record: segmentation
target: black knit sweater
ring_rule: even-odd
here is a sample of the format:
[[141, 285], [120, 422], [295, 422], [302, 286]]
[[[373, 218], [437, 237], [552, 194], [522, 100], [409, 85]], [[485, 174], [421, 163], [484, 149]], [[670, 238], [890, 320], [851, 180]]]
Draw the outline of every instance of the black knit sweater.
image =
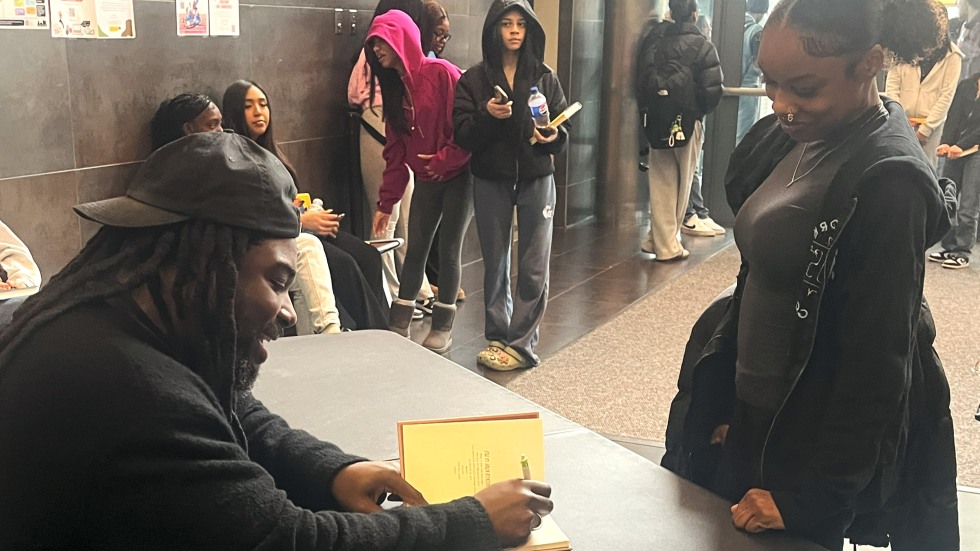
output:
[[493, 550], [500, 548], [487, 515], [477, 500], [468, 497], [443, 505], [399, 509], [377, 514], [340, 513], [331, 491], [332, 480], [342, 467], [361, 460], [288, 425], [249, 395], [239, 399], [231, 412], [222, 407], [214, 392], [193, 369], [175, 360], [158, 337], [126, 312], [103, 305], [79, 307], [34, 332], [6, 366], [0, 384], [0, 548], [146, 549]]

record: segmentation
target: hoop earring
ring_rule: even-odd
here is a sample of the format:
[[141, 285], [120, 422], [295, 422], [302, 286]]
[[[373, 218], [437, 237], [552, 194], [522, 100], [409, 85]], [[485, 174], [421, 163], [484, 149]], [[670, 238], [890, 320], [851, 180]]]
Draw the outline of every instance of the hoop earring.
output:
[[793, 112], [788, 112], [785, 117], [785, 119], [786, 121], [791, 123], [794, 119], [794, 115]]

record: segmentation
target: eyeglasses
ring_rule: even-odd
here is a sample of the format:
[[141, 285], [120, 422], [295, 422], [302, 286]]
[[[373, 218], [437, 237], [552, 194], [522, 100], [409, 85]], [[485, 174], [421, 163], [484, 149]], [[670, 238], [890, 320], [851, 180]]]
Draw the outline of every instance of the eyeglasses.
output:
[[452, 37], [453, 36], [449, 33], [442, 34], [437, 32], [434, 35], [435, 40], [443, 42], [448, 42]]

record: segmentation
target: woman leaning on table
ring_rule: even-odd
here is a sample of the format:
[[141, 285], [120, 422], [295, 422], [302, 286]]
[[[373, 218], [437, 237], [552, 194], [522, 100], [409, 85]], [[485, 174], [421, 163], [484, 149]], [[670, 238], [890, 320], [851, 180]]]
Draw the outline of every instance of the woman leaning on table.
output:
[[669, 426], [666, 465], [731, 500], [733, 525], [745, 531], [783, 530], [839, 551], [846, 531], [852, 542], [891, 544], [893, 549], [958, 549], [954, 454], [947, 383], [931, 345], [935, 329], [923, 299], [925, 252], [949, 227], [947, 200], [898, 102], [880, 99], [875, 80], [891, 51], [899, 61], [915, 61], [937, 47], [944, 29], [930, 0], [782, 0], [771, 14], [762, 36], [759, 63], [775, 114], [758, 121], [733, 153], [725, 183], [729, 202], [736, 214], [734, 235], [743, 259], [733, 296], [705, 312], [692, 334], [672, 415], [689, 393], [690, 404], [681, 427]]

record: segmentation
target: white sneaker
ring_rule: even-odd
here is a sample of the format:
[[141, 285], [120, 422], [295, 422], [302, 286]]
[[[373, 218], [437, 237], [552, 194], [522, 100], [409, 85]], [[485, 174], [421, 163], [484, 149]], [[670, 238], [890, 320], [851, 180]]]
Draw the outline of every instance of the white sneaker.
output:
[[704, 226], [713, 231], [715, 235], [726, 235], [726, 229], [714, 221], [709, 217], [704, 218], [700, 220]]
[[693, 215], [684, 221], [680, 230], [683, 234], [700, 237], [712, 237], [716, 235], [714, 231], [704, 224], [702, 220], [695, 215]]

